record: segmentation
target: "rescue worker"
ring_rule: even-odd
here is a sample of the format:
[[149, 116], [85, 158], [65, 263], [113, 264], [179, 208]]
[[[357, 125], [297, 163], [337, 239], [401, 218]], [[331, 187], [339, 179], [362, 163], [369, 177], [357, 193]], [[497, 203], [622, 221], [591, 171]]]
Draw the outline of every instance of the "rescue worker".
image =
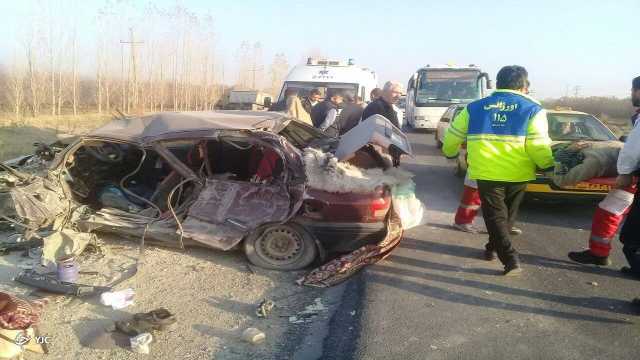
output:
[[307, 113], [311, 116], [311, 111], [314, 106], [317, 105], [320, 99], [321, 95], [321, 93], [319, 89], [314, 88], [310, 91], [308, 96], [303, 100], [302, 101], [302, 105]]
[[341, 90], [337, 89], [327, 89], [327, 95], [324, 101], [313, 107], [311, 115], [312, 122], [315, 127], [323, 131], [328, 135], [334, 137], [339, 136], [339, 122], [336, 122], [339, 107], [342, 103], [343, 97]]
[[495, 251], [504, 266], [504, 275], [509, 276], [518, 274], [522, 272], [517, 252], [513, 247], [510, 240], [510, 230], [514, 223], [528, 181], [535, 179], [536, 168], [540, 168], [546, 171], [553, 168], [554, 162], [551, 150], [546, 112], [538, 102], [527, 95], [529, 84], [527, 70], [520, 66], [504, 66], [497, 74], [497, 90], [487, 97], [470, 103], [458, 114], [445, 135], [443, 151], [448, 158], [456, 158], [461, 144], [466, 140], [469, 166], [468, 171], [470, 179], [477, 180], [484, 220], [489, 234], [489, 241], [486, 247], [485, 256], [486, 260], [493, 260]]
[[370, 116], [377, 114], [381, 115], [388, 119], [393, 125], [399, 128], [399, 122], [397, 117], [397, 113], [392, 106], [398, 102], [402, 94], [402, 85], [397, 82], [389, 81], [384, 84], [381, 96], [367, 105], [362, 114], [362, 120], [366, 120]]
[[[469, 178], [467, 173], [464, 180], [464, 186], [463, 191], [458, 208], [455, 215], [453, 226], [456, 229], [461, 231], [475, 234], [479, 232], [473, 225], [473, 222], [481, 206], [481, 202], [477, 182]], [[522, 230], [514, 226], [512, 226], [510, 230], [510, 234], [516, 236], [522, 234]]]
[[[593, 216], [591, 233], [589, 240], [589, 249], [579, 252], [571, 252], [567, 255], [571, 260], [584, 264], [591, 264], [605, 266], [610, 264], [609, 256], [612, 246], [612, 241], [626, 213], [630, 212], [620, 234], [620, 239], [623, 244], [623, 251], [631, 267], [625, 267], [621, 271], [640, 277], [640, 254], [636, 254], [640, 248], [640, 215], [638, 211], [638, 202], [637, 187], [633, 182], [632, 174], [638, 170], [640, 158], [640, 131], [636, 125], [629, 135], [626, 142], [620, 151], [617, 160], [617, 167], [618, 177], [615, 186], [599, 204]], [[632, 102], [634, 106], [640, 107], [640, 77], [636, 77], [632, 83]], [[637, 124], [633, 118], [632, 123]]]

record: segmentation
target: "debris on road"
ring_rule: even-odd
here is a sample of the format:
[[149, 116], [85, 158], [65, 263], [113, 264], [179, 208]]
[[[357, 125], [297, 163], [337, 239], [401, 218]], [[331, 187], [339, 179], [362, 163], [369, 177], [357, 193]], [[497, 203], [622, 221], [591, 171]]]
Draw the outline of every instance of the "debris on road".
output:
[[7, 241], [0, 242], [0, 255], [4, 255], [8, 254], [13, 251], [27, 251], [33, 248], [41, 247], [43, 244], [43, 239], [39, 238], [33, 238], [29, 240], [24, 240], [23, 234], [13, 234], [7, 238]]
[[68, 255], [62, 257], [58, 259], [57, 264], [57, 279], [64, 282], [73, 283], [77, 282], [79, 274], [78, 266], [73, 255]]
[[61, 259], [65, 259], [71, 257], [75, 257], [79, 256], [90, 242], [96, 242], [96, 235], [92, 233], [87, 233], [79, 232], [69, 229], [65, 229], [60, 231], [56, 231], [47, 236], [43, 239], [44, 241], [42, 257], [42, 265], [53, 267]]
[[593, 281], [586, 283], [588, 284], [595, 287], [599, 286], [599, 284], [597, 282]]
[[263, 299], [261, 303], [258, 306], [256, 310], [256, 315], [261, 318], [266, 318], [273, 309], [275, 307], [275, 303], [272, 301], [268, 299]]
[[323, 312], [329, 309], [323, 305], [321, 298], [316, 298], [313, 304], [306, 306], [304, 310], [294, 315], [289, 316], [289, 322], [296, 324], [305, 323], [310, 321], [322, 312]]
[[171, 325], [177, 322], [176, 317], [168, 310], [163, 308], [159, 308], [146, 313], [136, 313], [130, 320], [120, 321], [116, 321], [115, 325], [117, 330], [130, 336], [133, 336], [145, 333], [150, 333], [154, 331], [164, 331]]
[[75, 283], [68, 283], [60, 281], [56, 277], [45, 274], [40, 274], [33, 270], [24, 270], [13, 279], [17, 282], [27, 285], [52, 293], [79, 296], [77, 297], [91, 296], [111, 290], [111, 287], [87, 285]]
[[252, 344], [258, 344], [263, 342], [266, 338], [266, 334], [258, 329], [256, 328], [247, 328], [242, 334], [242, 340]]
[[317, 287], [331, 287], [345, 280], [365, 266], [371, 264], [375, 263], [387, 257], [396, 246], [401, 242], [404, 231], [399, 216], [392, 207], [388, 216], [386, 229], [387, 233], [386, 237], [380, 243], [372, 245], [366, 245], [348, 254], [339, 257], [313, 270], [309, 273], [295, 282], [299, 285], [303, 285]]
[[153, 336], [149, 333], [142, 333], [130, 339], [131, 348], [133, 352], [143, 354], [149, 354], [150, 350], [149, 346], [153, 340]]
[[135, 294], [133, 289], [127, 287], [127, 289], [119, 291], [101, 293], [100, 298], [100, 302], [106, 306], [111, 306], [115, 310], [121, 309], [134, 304], [134, 296]]

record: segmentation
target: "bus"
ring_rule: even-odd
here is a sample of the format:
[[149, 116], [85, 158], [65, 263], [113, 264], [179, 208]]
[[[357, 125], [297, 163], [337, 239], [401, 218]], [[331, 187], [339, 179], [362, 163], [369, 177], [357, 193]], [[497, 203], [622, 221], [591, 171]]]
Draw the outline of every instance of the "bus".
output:
[[451, 65], [439, 66], [428, 65], [417, 70], [411, 77], [408, 83], [405, 116], [410, 127], [416, 129], [435, 130], [440, 119], [449, 106], [456, 104], [465, 104], [488, 95], [489, 91], [493, 86], [488, 74], [472, 64], [465, 67], [460, 67]]

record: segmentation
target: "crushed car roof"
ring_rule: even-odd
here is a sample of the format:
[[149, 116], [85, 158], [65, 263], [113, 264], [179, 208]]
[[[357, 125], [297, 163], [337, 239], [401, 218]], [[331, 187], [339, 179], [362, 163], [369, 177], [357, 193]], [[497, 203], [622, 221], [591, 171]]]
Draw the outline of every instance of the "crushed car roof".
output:
[[287, 119], [283, 113], [273, 112], [243, 111], [194, 111], [190, 112], [165, 112], [139, 117], [130, 117], [115, 119], [103, 126], [89, 133], [88, 136], [118, 139], [123, 141], [144, 142], [173, 138], [188, 133], [195, 136], [200, 135], [205, 135], [212, 130], [271, 130]]

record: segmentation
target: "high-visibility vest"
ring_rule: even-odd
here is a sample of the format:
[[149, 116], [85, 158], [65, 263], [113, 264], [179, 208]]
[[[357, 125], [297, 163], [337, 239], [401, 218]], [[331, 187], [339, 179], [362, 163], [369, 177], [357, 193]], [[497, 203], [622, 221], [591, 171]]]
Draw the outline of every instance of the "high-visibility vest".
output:
[[517, 91], [498, 89], [492, 95], [468, 104], [456, 117], [445, 134], [443, 153], [450, 158], [457, 157], [460, 145], [465, 141], [467, 142], [467, 155], [469, 178], [476, 180], [483, 180], [513, 182], [526, 182], [536, 178], [536, 168], [549, 169], [553, 167], [554, 161], [550, 147], [551, 141], [548, 135], [548, 126], [546, 112], [537, 101]]

